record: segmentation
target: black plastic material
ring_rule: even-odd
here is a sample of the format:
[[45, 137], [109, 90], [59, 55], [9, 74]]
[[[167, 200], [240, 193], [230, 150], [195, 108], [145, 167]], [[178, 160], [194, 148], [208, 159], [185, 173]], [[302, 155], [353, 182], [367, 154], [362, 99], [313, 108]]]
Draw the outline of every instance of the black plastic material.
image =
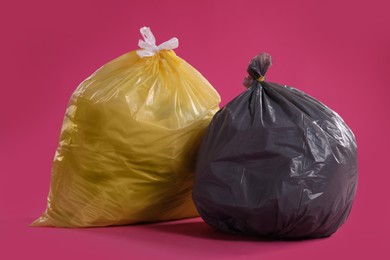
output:
[[198, 154], [193, 199], [200, 214], [207, 224], [220, 230], [236, 233], [276, 238], [312, 238], [330, 236], [346, 221], [351, 209], [357, 186], [357, 146], [352, 132], [339, 115], [315, 99], [296, 89], [274, 83], [262, 81], [272, 58], [263, 52], [251, 61], [248, 68], [249, 77], [244, 80], [248, 89], [225, 106], [215, 115], [208, 128]]

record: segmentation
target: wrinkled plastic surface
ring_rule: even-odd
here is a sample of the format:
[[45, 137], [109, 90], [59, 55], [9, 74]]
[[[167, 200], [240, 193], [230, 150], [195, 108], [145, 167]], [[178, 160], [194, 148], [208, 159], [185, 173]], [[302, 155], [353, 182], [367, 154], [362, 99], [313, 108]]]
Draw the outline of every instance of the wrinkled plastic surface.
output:
[[346, 220], [350, 212], [356, 190], [357, 180], [357, 148], [354, 135], [339, 115], [315, 99], [296, 89], [269, 82], [259, 82], [270, 64], [271, 57], [265, 53], [253, 58], [248, 68], [249, 77], [243, 82], [249, 88], [225, 106], [215, 115], [205, 135], [198, 155], [193, 196], [197, 209], [206, 223], [215, 228], [228, 232], [276, 238], [311, 238], [328, 236], [335, 232]]
[[63, 124], [58, 148], [56, 152], [52, 169], [51, 186], [46, 212], [31, 225], [40, 226], [82, 227], [117, 225], [177, 219], [198, 216], [191, 197], [196, 154], [205, 130], [217, 109], [221, 98], [204, 77], [172, 51], [163, 50], [150, 57], [140, 58], [134, 51], [124, 55], [106, 64], [81, 84], [72, 95]]

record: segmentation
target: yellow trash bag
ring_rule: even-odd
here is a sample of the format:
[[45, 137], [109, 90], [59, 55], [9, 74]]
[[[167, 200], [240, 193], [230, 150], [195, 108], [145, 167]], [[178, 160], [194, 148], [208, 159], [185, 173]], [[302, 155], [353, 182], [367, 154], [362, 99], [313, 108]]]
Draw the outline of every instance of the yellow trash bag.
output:
[[145, 40], [140, 40], [139, 45], [142, 49], [125, 54], [106, 64], [78, 86], [71, 98], [64, 119], [59, 143], [52, 166], [51, 185], [46, 211], [31, 226], [83, 227], [121, 225], [142, 222], [164, 221], [198, 216], [191, 197], [196, 154], [205, 130], [219, 106], [220, 97], [207, 80], [194, 68], [176, 55], [172, 49], [178, 47], [178, 40], [174, 38], [156, 47], [154, 37], [149, 28], [145, 27], [140, 29]]

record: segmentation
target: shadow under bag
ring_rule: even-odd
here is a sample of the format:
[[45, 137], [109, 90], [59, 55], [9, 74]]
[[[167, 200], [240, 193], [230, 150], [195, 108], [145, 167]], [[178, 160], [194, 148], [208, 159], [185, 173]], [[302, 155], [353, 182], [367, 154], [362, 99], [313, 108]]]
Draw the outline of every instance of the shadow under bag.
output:
[[200, 214], [207, 224], [217, 229], [235, 233], [276, 238], [313, 238], [329, 236], [337, 230], [346, 220], [351, 210], [357, 186], [357, 147], [353, 133], [338, 114], [315, 99], [294, 88], [264, 81], [266, 72], [271, 63], [271, 57], [265, 52], [252, 59], [247, 70], [249, 75], [244, 82], [248, 89], [225, 106], [214, 116], [207, 130], [198, 154], [193, 195], [194, 202]]

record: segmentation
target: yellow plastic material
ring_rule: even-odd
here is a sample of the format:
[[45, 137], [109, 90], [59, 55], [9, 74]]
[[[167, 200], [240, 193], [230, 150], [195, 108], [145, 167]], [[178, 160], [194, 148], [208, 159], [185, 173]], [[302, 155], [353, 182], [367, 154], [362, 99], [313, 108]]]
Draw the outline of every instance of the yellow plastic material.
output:
[[87, 227], [131, 224], [133, 223], [162, 221], [193, 217], [198, 215], [193, 203], [191, 195], [196, 154], [205, 130], [218, 108], [220, 96], [200, 73], [170, 50], [163, 50], [150, 57], [140, 58], [135, 51], [126, 54], [106, 64], [81, 84], [73, 94], [67, 109], [61, 132], [59, 145], [53, 162], [50, 192], [46, 212], [31, 224], [34, 226]]

